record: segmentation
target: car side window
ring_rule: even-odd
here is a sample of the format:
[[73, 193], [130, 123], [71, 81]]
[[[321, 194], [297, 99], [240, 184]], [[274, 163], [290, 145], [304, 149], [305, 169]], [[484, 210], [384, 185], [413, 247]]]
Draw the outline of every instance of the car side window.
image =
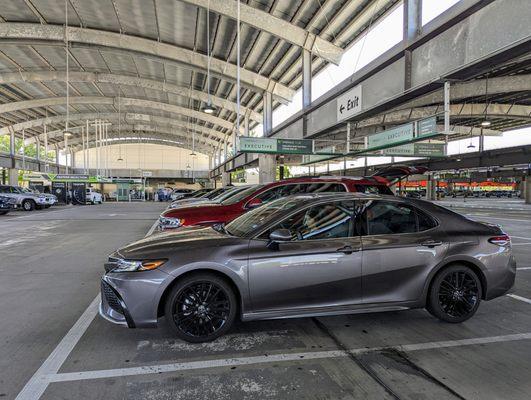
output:
[[422, 212], [406, 205], [397, 202], [379, 201], [370, 201], [361, 216], [361, 224], [358, 225], [362, 235], [373, 235], [396, 234], [413, 233], [430, 229], [436, 226], [435, 221]]
[[324, 183], [313, 183], [307, 184], [306, 193], [310, 193], [331, 192], [346, 192], [345, 186], [343, 184], [337, 183], [328, 182]]
[[303, 240], [311, 240], [337, 238], [352, 236], [352, 226], [351, 221], [354, 214], [354, 203], [350, 201], [345, 201], [309, 207], [285, 219], [264, 233], [260, 238], [267, 239], [272, 231], [279, 229], [288, 229], [291, 233], [292, 237], [292, 241]]

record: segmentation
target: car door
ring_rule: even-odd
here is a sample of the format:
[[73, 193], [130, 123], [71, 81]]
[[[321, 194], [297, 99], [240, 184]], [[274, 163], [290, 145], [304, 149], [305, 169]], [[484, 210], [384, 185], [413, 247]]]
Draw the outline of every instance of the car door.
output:
[[363, 303], [407, 302], [419, 299], [430, 270], [438, 264], [443, 259], [448, 247], [446, 237], [437, 228], [437, 221], [422, 211], [403, 202], [392, 200], [375, 200], [366, 202], [363, 211], [359, 215], [359, 223], [356, 224], [361, 232], [362, 246], [362, 262], [363, 276], [362, 280], [363, 294]]
[[[361, 302], [361, 241], [359, 236], [353, 236], [354, 201], [343, 201], [311, 206], [286, 217], [257, 238], [250, 240], [249, 255], [249, 286], [253, 312], [300, 310], [351, 305]], [[269, 233], [277, 229], [289, 229], [292, 234], [292, 240], [268, 246]]]

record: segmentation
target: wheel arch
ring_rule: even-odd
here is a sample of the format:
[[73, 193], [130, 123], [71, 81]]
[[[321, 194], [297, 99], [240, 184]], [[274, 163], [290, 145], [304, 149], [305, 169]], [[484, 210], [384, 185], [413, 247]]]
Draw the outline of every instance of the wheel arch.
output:
[[477, 275], [480, 280], [482, 292], [480, 297], [484, 300], [486, 298], [487, 288], [487, 281], [485, 273], [485, 268], [479, 261], [474, 259], [470, 259], [470, 257], [462, 256], [464, 257], [453, 257], [450, 259], [446, 260], [433, 269], [430, 274], [426, 282], [423, 293], [423, 300], [424, 304], [426, 304], [432, 284], [435, 278], [439, 272], [454, 265], [463, 265], [468, 267], [474, 271]]
[[164, 289], [159, 299], [157, 307], [157, 318], [162, 317], [164, 314], [165, 305], [170, 292], [180, 280], [193, 275], [204, 273], [212, 274], [226, 281], [231, 287], [233, 289], [236, 296], [239, 307], [239, 311], [240, 318], [244, 308], [243, 299], [240, 287], [236, 283], [234, 279], [228, 274], [213, 268], [205, 267], [201, 267], [195, 269], [189, 270], [175, 277]]

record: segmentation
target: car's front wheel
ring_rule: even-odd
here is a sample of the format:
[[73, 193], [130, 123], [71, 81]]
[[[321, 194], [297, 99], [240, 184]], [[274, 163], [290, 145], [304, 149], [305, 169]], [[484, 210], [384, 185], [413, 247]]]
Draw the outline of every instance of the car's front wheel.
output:
[[186, 341], [195, 343], [211, 341], [224, 334], [231, 328], [236, 317], [238, 307], [235, 293], [229, 284], [223, 279], [213, 274], [207, 273], [197, 273], [184, 278], [177, 283], [168, 296], [165, 306], [165, 316], [171, 328], [178, 337]]
[[35, 209], [36, 207], [36, 203], [32, 200], [27, 199], [22, 202], [22, 208], [26, 211], [31, 211]]
[[427, 310], [433, 315], [443, 321], [453, 323], [457, 323], [465, 321], [472, 317], [478, 309], [481, 299], [482, 288], [480, 279], [472, 269], [464, 265], [455, 265], [444, 269], [436, 275], [431, 286], [428, 299]]

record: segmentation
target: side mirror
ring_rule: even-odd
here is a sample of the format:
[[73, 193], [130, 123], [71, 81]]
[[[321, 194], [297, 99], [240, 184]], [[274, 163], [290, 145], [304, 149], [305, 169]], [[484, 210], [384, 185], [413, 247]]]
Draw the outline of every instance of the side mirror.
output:
[[256, 208], [262, 205], [263, 203], [261, 199], [255, 197], [255, 198], [252, 199], [247, 203], [246, 208], [251, 209]]
[[286, 229], [277, 229], [272, 232], [271, 232], [269, 237], [272, 243], [273, 242], [284, 242], [291, 241], [292, 237], [290, 230]]

